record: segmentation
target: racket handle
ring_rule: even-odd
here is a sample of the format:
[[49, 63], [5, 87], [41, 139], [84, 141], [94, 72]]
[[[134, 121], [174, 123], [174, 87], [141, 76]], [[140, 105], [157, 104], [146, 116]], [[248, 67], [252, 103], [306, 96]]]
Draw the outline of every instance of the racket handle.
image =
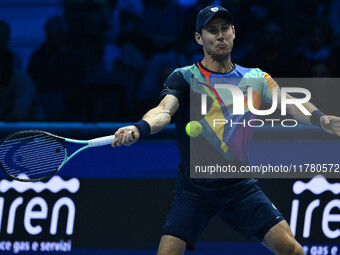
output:
[[[89, 147], [96, 147], [108, 145], [112, 144], [112, 143], [115, 139], [115, 135], [109, 135], [111, 136], [106, 136], [89, 140], [88, 143]], [[129, 130], [130, 136], [130, 141], [133, 141], [134, 139], [134, 135], [131, 130], [130, 132]]]

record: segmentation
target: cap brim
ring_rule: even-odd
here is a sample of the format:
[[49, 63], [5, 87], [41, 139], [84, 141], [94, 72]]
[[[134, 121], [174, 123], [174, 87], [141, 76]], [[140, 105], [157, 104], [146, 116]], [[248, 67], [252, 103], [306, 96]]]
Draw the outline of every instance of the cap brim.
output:
[[208, 18], [202, 26], [202, 28], [208, 24], [214, 17], [219, 16], [225, 17], [230, 23], [233, 23], [233, 18], [232, 16], [228, 11], [224, 10], [218, 10], [218, 11], [214, 13], [211, 17]]

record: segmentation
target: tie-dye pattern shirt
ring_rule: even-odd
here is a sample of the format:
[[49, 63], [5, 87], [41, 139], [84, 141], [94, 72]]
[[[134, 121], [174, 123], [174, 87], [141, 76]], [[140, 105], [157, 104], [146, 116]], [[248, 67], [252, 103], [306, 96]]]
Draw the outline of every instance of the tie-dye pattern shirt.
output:
[[[189, 169], [190, 159], [190, 143], [189, 138], [185, 133], [185, 124], [192, 120], [199, 120], [203, 127], [202, 137], [227, 160], [242, 162], [248, 162], [248, 147], [253, 135], [253, 128], [242, 124], [235, 124], [231, 128], [229, 124], [214, 126], [213, 120], [222, 119], [236, 123], [248, 123], [248, 121], [256, 118], [256, 115], [249, 111], [248, 100], [248, 87], [252, 87], [252, 104], [255, 109], [259, 109], [261, 102], [272, 103], [273, 88], [279, 88], [269, 75], [257, 68], [246, 68], [235, 64], [233, 69], [227, 73], [218, 73], [208, 70], [199, 63], [188, 66], [175, 69], [165, 82], [163, 91], [161, 93], [161, 98], [169, 94], [175, 96], [179, 101], [180, 106], [177, 113], [176, 124], [176, 137], [181, 158], [181, 167], [185, 169]], [[216, 84], [229, 84], [238, 87], [243, 94], [244, 104], [244, 115], [233, 115], [233, 98], [229, 89], [217, 88]], [[199, 118], [194, 119], [194, 111], [201, 111], [201, 101], [193, 102], [193, 95], [197, 94], [200, 100], [202, 94], [208, 98], [206, 115], [196, 114]], [[194, 110], [193, 106], [198, 109]]]

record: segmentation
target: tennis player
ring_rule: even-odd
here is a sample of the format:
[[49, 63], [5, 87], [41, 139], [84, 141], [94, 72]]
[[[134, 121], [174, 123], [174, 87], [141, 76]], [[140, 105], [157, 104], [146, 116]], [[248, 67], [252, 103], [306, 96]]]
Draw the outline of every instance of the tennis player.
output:
[[[231, 61], [231, 55], [235, 33], [231, 12], [220, 6], [208, 6], [200, 11], [197, 17], [195, 37], [197, 43], [203, 47], [204, 58], [201, 62], [182, 68], [176, 69], [166, 80], [159, 105], [145, 114], [142, 120], [130, 126], [120, 128], [115, 134], [117, 139], [113, 142], [113, 146], [130, 145], [129, 136], [129, 131], [133, 131], [135, 135], [134, 143], [140, 138], [164, 129], [169, 123], [173, 115], [177, 112], [176, 127], [176, 134], [179, 152], [181, 157], [175, 190], [175, 198], [162, 231], [162, 236], [158, 251], [158, 255], [183, 254], [185, 249], [193, 250], [198, 238], [212, 217], [216, 215], [243, 236], [247, 238], [254, 237], [276, 254], [304, 254], [302, 247], [295, 239], [286, 221], [279, 211], [265, 195], [253, 179], [191, 179], [189, 170], [190, 154], [190, 140], [185, 131], [185, 125], [190, 121], [189, 107], [189, 94], [192, 78], [211, 80], [215, 78], [234, 78], [255, 77], [263, 80], [262, 87], [257, 89], [262, 102], [272, 102], [272, 89], [278, 85], [270, 80], [270, 76], [259, 69], [252, 69], [239, 66]], [[294, 105], [287, 106], [287, 111], [297, 120], [304, 123], [317, 125], [327, 132], [340, 136], [340, 118], [325, 115], [309, 102], [303, 105], [312, 115], [307, 117]], [[234, 162], [237, 158], [240, 164], [247, 164], [248, 143], [250, 143], [252, 132], [245, 128], [239, 141], [240, 146], [231, 146], [221, 160], [225, 160], [229, 156]], [[205, 142], [206, 150], [215, 149], [211, 143]], [[243, 145], [242, 150], [236, 149]], [[234, 132], [232, 128], [230, 132]]]

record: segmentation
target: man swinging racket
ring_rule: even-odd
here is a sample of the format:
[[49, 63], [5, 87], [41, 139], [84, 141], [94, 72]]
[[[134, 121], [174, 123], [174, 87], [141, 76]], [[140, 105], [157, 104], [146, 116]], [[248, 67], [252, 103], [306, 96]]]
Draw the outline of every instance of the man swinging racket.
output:
[[[270, 80], [270, 76], [259, 69], [246, 68], [231, 62], [231, 53], [235, 36], [235, 30], [231, 13], [221, 6], [208, 6], [200, 11], [197, 17], [195, 37], [197, 43], [203, 47], [204, 57], [202, 61], [186, 67], [176, 69], [166, 80], [159, 105], [145, 114], [142, 120], [133, 125], [120, 128], [115, 134], [117, 139], [113, 142], [113, 146], [129, 145], [135, 142], [140, 138], [164, 129], [169, 123], [173, 115], [177, 112], [176, 127], [176, 137], [181, 160], [179, 165], [174, 200], [163, 229], [158, 255], [183, 254], [185, 249], [193, 250], [198, 238], [212, 217], [216, 215], [243, 236], [247, 238], [254, 237], [276, 254], [304, 254], [302, 247], [295, 239], [286, 221], [278, 210], [259, 188], [254, 179], [198, 179], [190, 178], [190, 139], [185, 132], [185, 126], [190, 120], [190, 90], [194, 90], [191, 80], [205, 80], [210, 90], [214, 90], [214, 79], [221, 79], [254, 77], [261, 80], [261, 86], [253, 89], [257, 91], [260, 102], [272, 102], [273, 90], [278, 88], [277, 84]], [[325, 115], [309, 102], [302, 104], [311, 115], [305, 115], [294, 105], [287, 105], [287, 111], [295, 119], [303, 123], [317, 125], [330, 134], [340, 136], [340, 118], [332, 116]], [[237, 130], [231, 128], [229, 137], [237, 137], [221, 157], [224, 162], [242, 165], [247, 164], [248, 145], [252, 136], [252, 129], [244, 129], [241, 137], [233, 134]], [[214, 145], [207, 140], [204, 146], [206, 151], [215, 149]], [[131, 131], [135, 134], [135, 138], [132, 143], [129, 136]], [[228, 111], [233, 112], [229, 105]], [[248, 117], [246, 112], [243, 118]], [[277, 92], [280, 98], [280, 90]]]

